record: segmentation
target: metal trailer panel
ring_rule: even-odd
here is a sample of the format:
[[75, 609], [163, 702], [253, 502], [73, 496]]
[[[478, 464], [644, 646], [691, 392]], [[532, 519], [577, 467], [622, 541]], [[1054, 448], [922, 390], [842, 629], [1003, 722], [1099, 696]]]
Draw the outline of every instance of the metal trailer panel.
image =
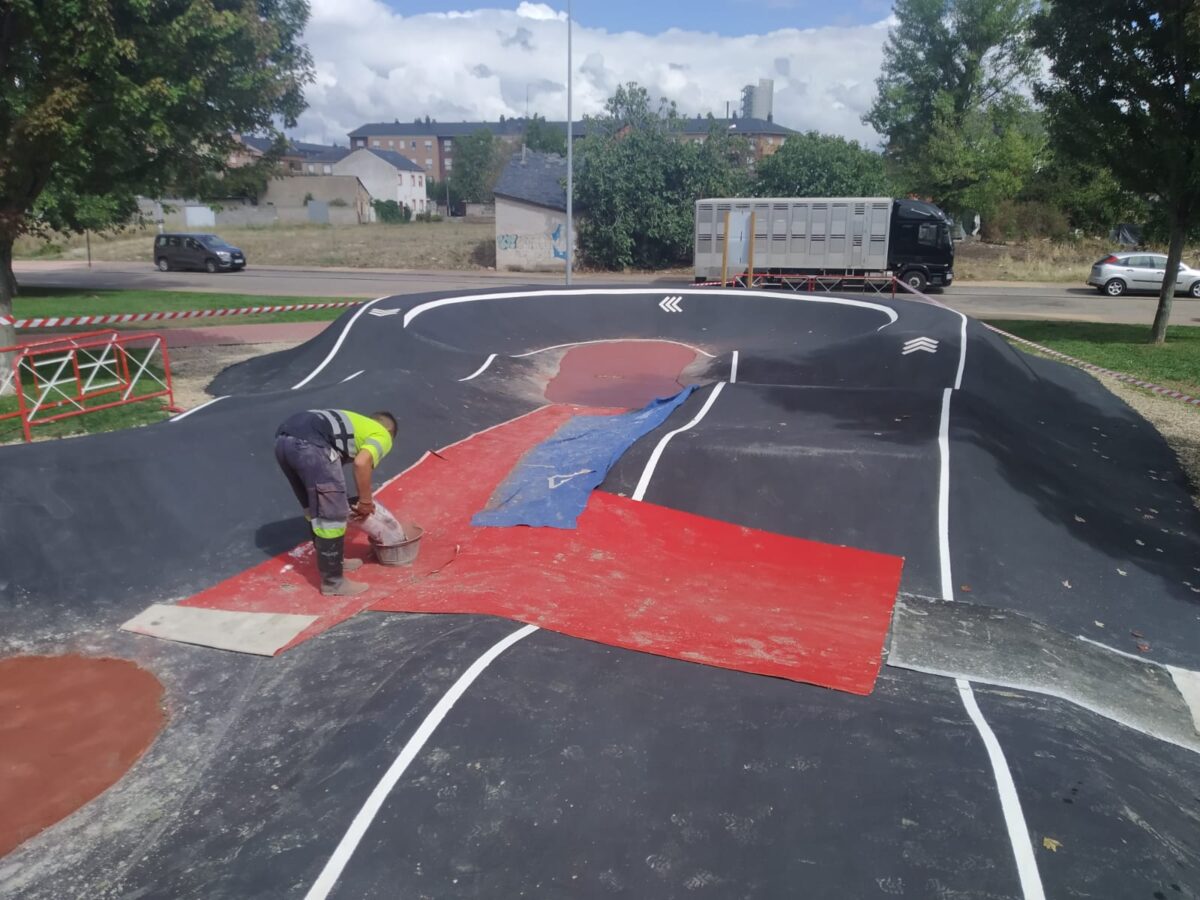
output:
[[[755, 215], [754, 254], [755, 269], [792, 273], [829, 271], [848, 274], [886, 271], [893, 199], [888, 198], [712, 198], [696, 201], [694, 248], [695, 276], [708, 280], [719, 278], [726, 237], [724, 230], [724, 213], [753, 211]], [[730, 259], [730, 271], [742, 271], [743, 261]]]

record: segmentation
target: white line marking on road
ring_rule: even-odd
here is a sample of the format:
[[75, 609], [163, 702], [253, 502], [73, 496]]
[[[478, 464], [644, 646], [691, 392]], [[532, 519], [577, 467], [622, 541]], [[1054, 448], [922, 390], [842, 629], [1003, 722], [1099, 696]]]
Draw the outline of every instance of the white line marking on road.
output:
[[515, 355], [510, 358], [517, 359], [532, 356], [543, 352], [577, 346], [606, 343], [623, 343], [636, 342], [659, 343], [671, 343], [686, 347], [710, 358], [715, 358], [716, 354], [711, 353], [698, 347], [679, 341], [657, 338], [615, 338], [573, 342], [551, 346]]
[[939, 340], [923, 336], [912, 339], [904, 343], [902, 349], [902, 355], [907, 355], [919, 351], [927, 352], [931, 354], [936, 354], [939, 344]]
[[[622, 289], [566, 289], [493, 293], [441, 298], [418, 305], [405, 313], [404, 326], [408, 327], [419, 315], [430, 310], [451, 305], [488, 300], [521, 299], [542, 296], [553, 296], [564, 297], [661, 295], [661, 291], [647, 288], [626, 288]], [[678, 290], [678, 295], [713, 296], [725, 296], [744, 300], [748, 299], [787, 300], [794, 302], [840, 305], [872, 310], [883, 314], [890, 320], [877, 330], [887, 327], [898, 320], [899, 314], [890, 307], [871, 302], [838, 297], [820, 297], [800, 296], [790, 292], [728, 290], [702, 288], [690, 290]]]
[[680, 305], [683, 296], [669, 296], [662, 299], [658, 304], [659, 308], [667, 312], [674, 313], [682, 312]]
[[377, 317], [383, 317], [392, 316], [398, 314], [401, 310], [398, 308], [382, 309], [375, 309], [370, 312], [370, 315]]
[[942, 600], [954, 600], [949, 541], [949, 496], [950, 468], [949, 427], [951, 396], [953, 392], [951, 388], [944, 388], [938, 438], [939, 456], [938, 531], [941, 591]]
[[332, 890], [365, 833], [390, 793], [409, 766], [439, 725], [468, 688], [491, 663], [507, 649], [539, 629], [533, 625], [525, 625], [496, 643], [468, 668], [439, 700], [404, 746], [394, 762], [375, 787], [358, 813], [317, 879], [306, 895], [306, 900], [323, 900]]
[[474, 372], [464, 378], [458, 379], [459, 382], [464, 382], [472, 380], [485, 371], [496, 358], [497, 354], [491, 353], [487, 358], [483, 364]]
[[666, 434], [657, 445], [651, 455], [632, 495], [632, 499], [636, 501], [643, 500], [656, 467], [665, 448], [674, 436], [692, 428], [703, 419], [725, 386], [726, 382], [720, 382], [714, 388], [701, 409], [693, 419], [685, 425]]
[[172, 423], [180, 421], [195, 413], [212, 405], [224, 399], [227, 399], [229, 395], [223, 395], [212, 399], [193, 408], [171, 418], [168, 421]]
[[956, 310], [951, 310], [961, 317], [960, 348], [960, 353], [959, 362], [954, 385], [954, 389], [957, 390], [961, 388], [965, 366], [967, 342], [967, 319], [966, 315]]
[[306, 377], [291, 388], [293, 390], [299, 389], [307, 384], [317, 375], [334, 359], [352, 328], [359, 318], [374, 305], [388, 297], [379, 297], [359, 307], [355, 313], [345, 325], [335, 344], [323, 361]]
[[[969, 681], [962, 678], [955, 678], [962, 703], [984, 742], [993, 771], [1004, 817], [1018, 872], [1024, 900], [1046, 900], [1025, 820], [1012, 776], [1000, 744], [979, 708]], [[938, 526], [941, 588], [942, 600], [954, 600], [949, 540], [949, 499], [950, 465], [949, 427], [951, 398], [955, 389], [960, 387], [966, 352], [964, 315], [959, 367], [955, 388], [944, 388], [938, 438], [940, 463], [938, 505]]]
[[739, 351], [735, 349], [732, 353], [731, 373], [729, 381], [731, 384], [736, 383], [737, 379], [738, 366], [739, 362]]
[[363, 374], [366, 370], [360, 370], [343, 379], [342, 383], [348, 382], [354, 379]]
[[1013, 850], [1024, 900], [1046, 900], [1027, 826], [1013, 779], [1000, 744], [979, 708], [969, 682], [959, 677], [956, 681], [960, 697], [967, 712], [983, 740], [994, 774], [1010, 841]]

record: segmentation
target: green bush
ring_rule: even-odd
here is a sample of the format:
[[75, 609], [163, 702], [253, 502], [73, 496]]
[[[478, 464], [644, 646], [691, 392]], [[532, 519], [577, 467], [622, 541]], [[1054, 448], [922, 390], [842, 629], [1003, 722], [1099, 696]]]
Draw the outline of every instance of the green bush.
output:
[[1065, 240], [1070, 236], [1071, 230], [1068, 218], [1059, 207], [1045, 202], [1028, 200], [1024, 201], [1004, 200], [997, 205], [996, 210], [981, 222], [981, 236], [986, 242], [1003, 243], [1011, 241], [1026, 241], [1038, 238], [1047, 238], [1055, 240]]
[[400, 204], [393, 200], [372, 200], [372, 206], [375, 211], [378, 221], [387, 224], [404, 224], [412, 221], [413, 213], [409, 206]]

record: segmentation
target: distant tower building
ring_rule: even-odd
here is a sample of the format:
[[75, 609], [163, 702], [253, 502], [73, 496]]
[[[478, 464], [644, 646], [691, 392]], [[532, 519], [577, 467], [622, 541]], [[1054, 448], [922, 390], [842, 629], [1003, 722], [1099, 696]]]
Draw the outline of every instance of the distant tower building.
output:
[[753, 118], [769, 121], [773, 121], [773, 79], [760, 79], [757, 86], [748, 85], [743, 88], [741, 114], [745, 118]]

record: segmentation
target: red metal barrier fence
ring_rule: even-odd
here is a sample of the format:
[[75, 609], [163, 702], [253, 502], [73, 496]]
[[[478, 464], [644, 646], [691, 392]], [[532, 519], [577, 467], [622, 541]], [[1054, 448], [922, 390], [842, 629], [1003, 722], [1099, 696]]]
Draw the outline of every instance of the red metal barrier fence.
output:
[[157, 333], [120, 334], [114, 331], [98, 331], [1, 348], [0, 354], [13, 353], [12, 363], [8, 371], [0, 374], [0, 398], [8, 395], [10, 387], [18, 403], [15, 411], [0, 414], [0, 420], [20, 419], [24, 440], [31, 441], [33, 427], [97, 411], [165, 397], [168, 410], [175, 411], [168, 353], [164, 339]]
[[733, 274], [723, 285], [720, 281], [698, 283], [694, 286], [720, 286], [786, 289], [798, 292], [830, 292], [849, 289], [896, 296], [896, 279], [892, 276], [822, 275], [799, 274], [778, 274], [758, 272]]

